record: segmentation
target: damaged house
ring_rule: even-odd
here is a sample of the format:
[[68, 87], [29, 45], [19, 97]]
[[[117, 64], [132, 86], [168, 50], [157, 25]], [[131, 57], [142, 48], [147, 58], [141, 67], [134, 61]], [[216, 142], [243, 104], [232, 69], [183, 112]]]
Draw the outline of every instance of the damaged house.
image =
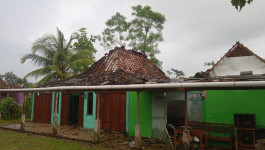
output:
[[[0, 93], [0, 101], [5, 98], [7, 97], [11, 97], [19, 104], [17, 105], [22, 105], [24, 97], [24, 93], [22, 92], [10, 93], [6, 92], [8, 93]], [[5, 81], [1, 78], [0, 79], [0, 89], [7, 89], [16, 88], [18, 87], [13, 87], [10, 85]]]
[[[132, 101], [134, 93], [127, 91], [106, 91], [108, 90], [99, 92], [91, 91], [78, 92], [72, 91], [59, 93], [58, 110], [58, 125], [77, 125], [86, 128], [95, 128], [96, 110], [96, 105], [100, 100], [100, 111], [99, 113], [101, 121], [101, 129], [117, 131], [129, 131], [130, 105], [130, 101]], [[83, 74], [71, 77], [62, 81], [55, 82], [42, 87], [65, 86], [87, 86], [110, 85], [123, 85], [134, 84], [157, 83], [161, 83], [168, 82], [169, 80], [162, 71], [151, 62], [147, 57], [141, 53], [116, 47], [115, 49], [111, 51], [95, 63]], [[55, 92], [49, 93], [34, 93], [32, 116], [31, 121], [45, 123], [53, 123], [54, 109]]]

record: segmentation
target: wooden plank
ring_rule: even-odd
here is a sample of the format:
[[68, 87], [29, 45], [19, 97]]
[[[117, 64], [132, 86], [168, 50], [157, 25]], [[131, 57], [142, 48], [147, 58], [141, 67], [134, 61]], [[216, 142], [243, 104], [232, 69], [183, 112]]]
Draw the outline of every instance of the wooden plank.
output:
[[62, 96], [61, 111], [61, 125], [67, 125], [68, 123], [68, 116], [69, 112], [68, 114], [69, 108], [69, 93], [63, 93]]
[[78, 111], [79, 109], [78, 118], [78, 125], [81, 127], [83, 127], [84, 111], [84, 94], [80, 94], [79, 97], [79, 107]]
[[43, 123], [50, 123], [51, 119], [51, 114], [52, 98], [52, 94], [44, 93], [40, 93], [38, 96], [38, 93], [35, 97], [34, 104], [34, 113], [33, 120], [34, 122]]
[[126, 94], [125, 92], [107, 93], [100, 93], [100, 114], [101, 124], [101, 128], [107, 130], [121, 131], [125, 131], [126, 129]]

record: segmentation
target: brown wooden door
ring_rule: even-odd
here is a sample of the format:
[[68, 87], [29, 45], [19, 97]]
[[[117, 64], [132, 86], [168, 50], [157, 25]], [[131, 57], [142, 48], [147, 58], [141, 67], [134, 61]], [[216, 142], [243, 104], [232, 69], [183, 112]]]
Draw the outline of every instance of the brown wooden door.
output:
[[62, 94], [61, 107], [61, 123], [59, 124], [63, 125], [67, 125], [68, 124], [68, 120], [69, 104], [69, 93], [64, 93]]
[[115, 92], [111, 93], [100, 93], [100, 112], [101, 128], [103, 129], [117, 131], [125, 131], [126, 129], [126, 93], [124, 92]]
[[83, 127], [84, 111], [84, 94], [80, 94], [79, 97], [79, 104], [78, 108], [79, 106], [78, 111], [79, 109], [78, 116], [78, 125], [81, 127]]
[[52, 100], [52, 94], [50, 93], [41, 93], [38, 95], [37, 93], [34, 97], [34, 106], [33, 121], [39, 123], [51, 123], [51, 116]]

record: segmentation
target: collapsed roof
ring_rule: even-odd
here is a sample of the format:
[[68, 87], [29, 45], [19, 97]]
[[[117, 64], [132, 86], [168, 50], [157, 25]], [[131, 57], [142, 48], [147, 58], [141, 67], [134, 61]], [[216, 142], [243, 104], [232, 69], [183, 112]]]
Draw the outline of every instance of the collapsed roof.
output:
[[0, 79], [0, 89], [8, 89], [12, 87], [5, 81], [1, 78]]
[[126, 50], [122, 47], [116, 47], [103, 57], [92, 65], [85, 73], [75, 76], [69, 78], [62, 81], [55, 82], [44, 86], [67, 86], [71, 85], [80, 86], [103, 85], [116, 85], [139, 84], [143, 84], [149, 82], [162, 83], [169, 82], [169, 80], [165, 73], [150, 61], [147, 56], [139, 52], [132, 50]]

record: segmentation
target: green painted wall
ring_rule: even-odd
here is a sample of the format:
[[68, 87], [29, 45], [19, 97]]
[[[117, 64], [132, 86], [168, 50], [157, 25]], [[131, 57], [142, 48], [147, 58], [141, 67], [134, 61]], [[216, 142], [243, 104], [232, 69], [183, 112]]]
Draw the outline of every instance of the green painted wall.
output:
[[203, 101], [203, 121], [209, 122], [234, 124], [234, 113], [244, 113], [255, 114], [256, 118], [256, 125], [261, 127], [265, 125], [265, 115], [264, 111], [265, 105], [265, 90], [225, 90], [227, 91], [221, 90], [208, 90], [207, 93], [207, 97], [206, 101]]
[[[144, 137], [151, 137], [152, 135], [152, 93], [150, 92], [141, 92], [140, 94], [139, 113], [140, 118], [139, 119], [139, 123], [141, 127], [141, 136]], [[137, 93], [135, 92], [129, 92], [129, 134], [130, 136], [134, 136], [135, 134], [135, 128], [137, 120]]]
[[94, 129], [95, 125], [96, 113], [96, 95], [94, 91], [93, 93], [93, 114], [91, 115], [87, 115], [87, 106], [88, 96], [88, 92], [85, 92], [84, 107], [84, 116], [83, 127], [86, 128]]

